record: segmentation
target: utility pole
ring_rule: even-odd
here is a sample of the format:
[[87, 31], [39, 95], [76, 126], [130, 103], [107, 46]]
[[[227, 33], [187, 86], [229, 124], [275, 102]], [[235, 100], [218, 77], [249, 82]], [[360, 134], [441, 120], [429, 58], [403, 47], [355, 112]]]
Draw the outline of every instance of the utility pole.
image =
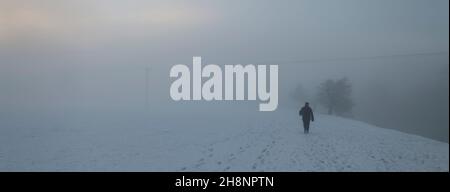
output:
[[145, 69], [145, 109], [148, 113], [149, 107], [149, 81], [150, 69], [151, 68], [147, 67]]

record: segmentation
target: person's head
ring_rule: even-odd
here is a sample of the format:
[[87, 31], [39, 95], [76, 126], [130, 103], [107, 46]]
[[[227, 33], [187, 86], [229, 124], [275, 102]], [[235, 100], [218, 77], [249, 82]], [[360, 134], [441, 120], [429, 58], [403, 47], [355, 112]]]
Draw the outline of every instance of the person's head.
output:
[[305, 106], [308, 107], [309, 107], [309, 102], [305, 102]]

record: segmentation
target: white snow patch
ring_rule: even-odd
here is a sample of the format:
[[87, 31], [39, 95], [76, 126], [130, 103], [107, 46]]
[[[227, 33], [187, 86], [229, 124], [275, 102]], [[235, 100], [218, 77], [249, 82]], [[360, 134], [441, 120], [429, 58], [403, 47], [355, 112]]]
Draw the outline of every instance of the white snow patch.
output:
[[7, 171], [449, 171], [449, 144], [422, 137], [381, 128], [353, 120], [317, 114], [316, 121], [311, 124], [310, 134], [304, 135], [298, 115], [294, 112], [281, 111], [276, 113], [265, 113], [261, 115], [248, 115], [244, 113], [237, 119], [233, 115], [217, 117], [204, 117], [200, 120], [193, 114], [187, 115], [182, 119], [172, 119], [168, 117], [160, 117], [159, 120], [145, 121], [138, 117], [126, 118], [116, 118], [109, 116], [98, 118], [78, 118], [55, 120], [53, 124], [46, 123], [35, 127], [20, 126], [15, 123], [3, 124], [0, 133], [0, 171]]

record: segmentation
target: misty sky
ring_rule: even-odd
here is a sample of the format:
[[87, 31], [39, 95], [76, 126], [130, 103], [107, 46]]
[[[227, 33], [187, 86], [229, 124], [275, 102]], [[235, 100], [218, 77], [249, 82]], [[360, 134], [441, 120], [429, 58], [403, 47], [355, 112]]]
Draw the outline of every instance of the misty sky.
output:
[[186, 55], [200, 54], [222, 60], [227, 59], [242, 62], [243, 59], [254, 62], [258, 59], [266, 60], [293, 59], [313, 59], [336, 56], [366, 56], [405, 53], [448, 51], [448, 0], [384, 0], [374, 1], [370, 0], [312, 1], [247, 1], [241, 2], [215, 1], [146, 1], [142, 0], [122, 1], [8, 1], [2, 0], [0, 5], [0, 38], [3, 46], [39, 44], [43, 46], [94, 47], [103, 48], [102, 45], [117, 45], [128, 51], [140, 48], [137, 53], [157, 55], [166, 54], [176, 58]]
[[[87, 108], [139, 108], [143, 104], [145, 68], [150, 67], [151, 100], [153, 108], [160, 110], [168, 107], [184, 110], [169, 100], [169, 68], [176, 64], [191, 64], [193, 56], [202, 56], [206, 63], [223, 64], [280, 64], [280, 108], [298, 104], [289, 100], [289, 93], [298, 85], [303, 86], [311, 99], [316, 87], [325, 79], [347, 77], [353, 82], [355, 103], [354, 117], [381, 126], [421, 134], [448, 142], [448, 98], [449, 0], [338, 0], [246, 1], [208, 1], [86, 0], [73, 1], [47, 0], [0, 0], [0, 113], [10, 115], [25, 111], [79, 110]], [[425, 116], [430, 124], [408, 129], [417, 124], [412, 119]], [[250, 108], [257, 110], [256, 104]]]

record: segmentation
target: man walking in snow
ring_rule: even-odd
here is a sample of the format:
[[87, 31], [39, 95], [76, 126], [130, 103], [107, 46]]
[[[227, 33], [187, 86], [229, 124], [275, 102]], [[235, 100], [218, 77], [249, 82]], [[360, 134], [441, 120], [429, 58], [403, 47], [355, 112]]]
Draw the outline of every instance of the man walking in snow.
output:
[[312, 109], [309, 107], [309, 103], [307, 102], [306, 101], [304, 108], [303, 106], [299, 112], [299, 115], [302, 116], [304, 131], [305, 134], [309, 133], [309, 129], [310, 121], [314, 121], [314, 117]]

